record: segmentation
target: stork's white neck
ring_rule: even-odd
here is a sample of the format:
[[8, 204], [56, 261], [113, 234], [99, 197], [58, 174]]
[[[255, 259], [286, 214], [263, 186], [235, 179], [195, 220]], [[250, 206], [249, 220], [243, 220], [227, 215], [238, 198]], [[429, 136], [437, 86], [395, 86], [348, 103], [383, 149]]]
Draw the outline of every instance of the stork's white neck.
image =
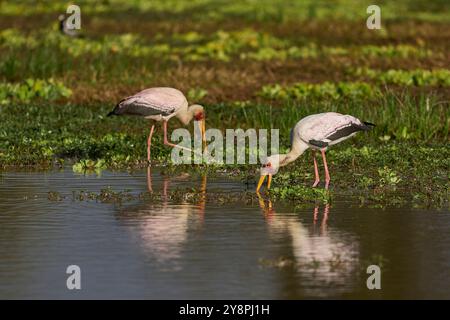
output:
[[201, 111], [203, 111], [203, 107], [199, 105], [195, 105], [195, 104], [188, 107], [185, 107], [178, 111], [176, 117], [185, 125], [187, 125], [193, 118], [195, 113]]
[[294, 161], [310, 147], [307, 144], [302, 141], [295, 141], [293, 145], [291, 150], [286, 154], [281, 154], [279, 160], [280, 161], [279, 166], [285, 166], [290, 163]]
[[193, 116], [193, 112], [187, 107], [185, 107], [178, 111], [178, 112], [176, 116], [184, 125], [186, 125], [192, 120]]

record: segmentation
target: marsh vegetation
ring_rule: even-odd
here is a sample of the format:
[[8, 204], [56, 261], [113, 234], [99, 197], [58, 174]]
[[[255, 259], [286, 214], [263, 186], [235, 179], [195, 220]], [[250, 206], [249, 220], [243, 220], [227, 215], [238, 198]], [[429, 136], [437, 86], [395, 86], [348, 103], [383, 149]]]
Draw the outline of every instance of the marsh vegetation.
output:
[[[20, 167], [45, 168], [70, 164], [76, 172], [102, 171], [106, 168], [130, 170], [146, 166], [144, 143], [149, 130], [147, 123], [136, 118], [105, 118], [106, 113], [123, 97], [150, 86], [172, 86], [184, 91], [192, 102], [203, 104], [207, 110], [207, 126], [217, 128], [279, 128], [283, 150], [289, 148], [289, 129], [302, 117], [316, 112], [333, 111], [352, 114], [378, 124], [370, 134], [361, 135], [330, 151], [331, 166], [336, 173], [333, 192], [356, 194], [363, 204], [370, 198], [377, 203], [406, 204], [441, 207], [448, 204], [449, 157], [450, 93], [448, 6], [443, 3], [426, 11], [420, 10], [423, 1], [401, 1], [383, 4], [383, 29], [369, 31], [365, 26], [365, 3], [348, 1], [329, 3], [279, 1], [275, 4], [256, 5], [253, 1], [173, 1], [131, 2], [110, 0], [98, 5], [81, 1], [83, 37], [71, 38], [59, 33], [56, 16], [66, 8], [61, 4], [41, 2], [31, 7], [27, 2], [1, 3], [0, 60], [0, 167], [4, 170]], [[320, 191], [310, 191], [311, 169], [310, 158], [305, 156], [287, 170], [282, 170], [275, 180], [274, 198], [295, 200], [320, 196]], [[166, 170], [205, 170], [194, 167], [170, 168], [169, 151], [156, 136], [152, 154], [156, 162], [169, 166]], [[207, 170], [224, 172], [250, 182], [257, 171], [251, 166], [212, 167]]]

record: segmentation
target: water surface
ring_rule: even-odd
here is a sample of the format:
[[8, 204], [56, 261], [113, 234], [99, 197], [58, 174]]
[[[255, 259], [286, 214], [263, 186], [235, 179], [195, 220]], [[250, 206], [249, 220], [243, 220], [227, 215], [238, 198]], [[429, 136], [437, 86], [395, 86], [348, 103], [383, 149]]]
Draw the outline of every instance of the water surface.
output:
[[[450, 212], [406, 208], [382, 210], [359, 207], [342, 199], [334, 202], [331, 207], [310, 205], [300, 209], [284, 204], [272, 205], [267, 199], [250, 203], [224, 203], [200, 200], [196, 203], [172, 203], [164, 195], [177, 188], [195, 187], [204, 191], [245, 192], [247, 186], [239, 181], [191, 177], [187, 174], [169, 177], [153, 171], [149, 182], [146, 172], [120, 173], [105, 172], [100, 176], [75, 174], [67, 170], [40, 172], [5, 172], [0, 174], [0, 298], [153, 298], [220, 299], [385, 298], [450, 298]], [[159, 201], [137, 198], [130, 201], [105, 203], [94, 200], [77, 200], [74, 193], [84, 190], [97, 192], [109, 186], [118, 192], [127, 189], [135, 196], [150, 189], [163, 195]], [[373, 263], [382, 264], [381, 290], [368, 290], [366, 268]], [[68, 290], [66, 286], [66, 267], [77, 264], [81, 269], [82, 290]], [[58, 191], [64, 198], [60, 201], [49, 200], [49, 192]]]

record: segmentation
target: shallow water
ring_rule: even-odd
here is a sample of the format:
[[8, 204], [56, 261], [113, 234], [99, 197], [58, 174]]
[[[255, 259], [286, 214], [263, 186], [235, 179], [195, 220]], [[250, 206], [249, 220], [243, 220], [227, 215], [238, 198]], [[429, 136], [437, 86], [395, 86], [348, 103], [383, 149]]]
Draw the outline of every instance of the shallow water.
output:
[[[95, 200], [81, 201], [73, 199], [73, 193], [82, 190], [98, 192], [109, 185], [118, 192], [129, 188], [134, 196], [148, 189], [146, 171], [132, 174], [104, 172], [101, 177], [77, 175], [70, 170], [42, 172], [8, 172], [0, 174], [0, 298], [163, 298], [251, 299], [272, 298], [276, 299], [323, 298], [450, 298], [450, 215], [448, 211], [429, 211], [405, 208], [388, 210], [361, 208], [343, 200], [334, 202], [331, 207], [322, 206], [299, 209], [262, 200], [253, 204], [200, 202], [196, 204], [172, 203], [164, 198], [157, 202], [139, 199], [120, 203], [103, 203]], [[155, 191], [168, 192], [178, 187], [206, 186], [206, 190], [245, 191], [247, 186], [239, 181], [195, 178], [187, 175], [168, 178], [152, 171], [151, 187]], [[368, 264], [381, 264], [381, 290], [368, 290], [366, 285]], [[81, 290], [68, 290], [66, 286], [66, 267], [77, 264], [81, 269]], [[66, 198], [61, 201], [50, 201], [48, 195], [49, 191], [57, 191]]]

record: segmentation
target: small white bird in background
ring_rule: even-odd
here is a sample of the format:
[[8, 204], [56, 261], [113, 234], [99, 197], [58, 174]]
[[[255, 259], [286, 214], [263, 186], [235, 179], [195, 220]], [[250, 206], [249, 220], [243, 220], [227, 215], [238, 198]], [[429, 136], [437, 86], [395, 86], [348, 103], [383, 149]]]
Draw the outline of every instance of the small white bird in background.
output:
[[328, 189], [330, 178], [325, 153], [328, 147], [334, 145], [351, 137], [360, 131], [368, 131], [375, 125], [368, 122], [363, 122], [351, 115], [344, 115], [333, 112], [328, 112], [308, 116], [300, 120], [291, 131], [291, 149], [289, 153], [269, 156], [263, 164], [260, 171], [260, 178], [256, 190], [258, 193], [267, 175], [268, 177], [267, 189], [270, 189], [272, 175], [276, 173], [280, 167], [284, 166], [294, 161], [310, 147], [312, 150], [314, 163], [315, 181], [312, 187], [316, 187], [320, 181], [316, 156], [316, 151], [320, 150], [322, 155], [325, 172], [325, 189]]
[[[113, 110], [107, 115], [135, 115], [143, 117], [146, 119], [163, 122], [164, 140], [164, 144], [172, 147], [176, 147], [190, 151], [191, 149], [176, 145], [169, 142], [167, 136], [167, 123], [172, 117], [176, 117], [185, 125], [189, 124], [192, 119], [200, 122], [200, 127], [203, 143], [206, 147], [205, 122], [205, 112], [203, 106], [194, 104], [188, 107], [188, 101], [182, 92], [176, 89], [167, 87], [155, 87], [141, 91], [120, 101]], [[151, 161], [151, 139], [156, 125], [152, 124], [147, 142], [147, 160]]]

